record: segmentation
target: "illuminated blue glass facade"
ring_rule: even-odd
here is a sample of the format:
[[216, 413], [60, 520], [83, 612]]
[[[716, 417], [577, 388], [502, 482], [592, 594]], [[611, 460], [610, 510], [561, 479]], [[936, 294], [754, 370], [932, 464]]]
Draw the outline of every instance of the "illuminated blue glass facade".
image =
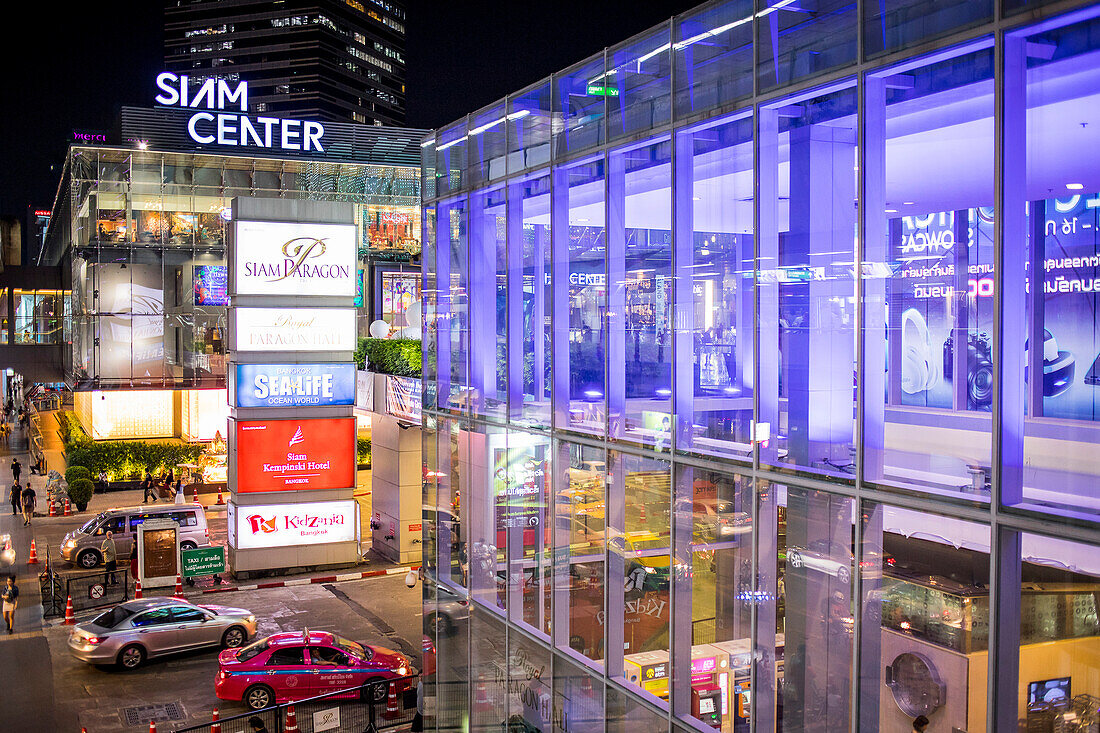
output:
[[437, 131], [422, 142], [424, 275], [424, 600], [428, 730], [617, 731], [906, 731], [923, 714], [931, 731], [1002, 731], [1084, 717], [1100, 691], [1100, 295], [1100, 3], [818, 2], [759, 0], [703, 5]]

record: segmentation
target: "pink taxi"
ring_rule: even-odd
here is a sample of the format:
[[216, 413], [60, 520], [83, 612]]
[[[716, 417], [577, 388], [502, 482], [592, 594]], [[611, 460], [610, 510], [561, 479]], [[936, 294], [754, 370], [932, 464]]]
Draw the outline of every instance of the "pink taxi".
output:
[[[226, 650], [219, 655], [219, 668], [215, 685], [216, 697], [226, 700], [241, 700], [255, 711], [276, 704], [346, 690], [349, 697], [362, 694], [357, 688], [367, 683], [398, 678], [396, 693], [400, 694], [412, 686], [408, 677], [418, 674], [409, 659], [400, 653], [381, 647], [360, 644], [328, 632], [306, 630], [302, 632], [277, 633], [242, 648]], [[385, 700], [388, 690], [386, 685], [370, 688], [375, 701]]]

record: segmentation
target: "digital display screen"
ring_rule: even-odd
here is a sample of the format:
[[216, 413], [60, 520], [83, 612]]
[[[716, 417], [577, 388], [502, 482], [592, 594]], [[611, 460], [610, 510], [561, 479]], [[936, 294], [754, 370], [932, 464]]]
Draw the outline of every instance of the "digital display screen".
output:
[[226, 266], [220, 265], [196, 265], [194, 269], [193, 286], [193, 298], [195, 306], [225, 306], [229, 305], [228, 288], [228, 270]]
[[1038, 703], [1068, 704], [1071, 697], [1070, 677], [1031, 682], [1028, 685], [1028, 706]]
[[699, 701], [699, 714], [710, 714], [715, 712], [715, 701], [711, 698], [705, 698], [701, 697]]

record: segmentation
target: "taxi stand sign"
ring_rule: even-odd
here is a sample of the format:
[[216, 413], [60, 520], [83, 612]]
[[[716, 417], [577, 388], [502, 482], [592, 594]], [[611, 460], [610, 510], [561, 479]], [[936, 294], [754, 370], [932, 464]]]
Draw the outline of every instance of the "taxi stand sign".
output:
[[226, 572], [224, 548], [219, 546], [195, 548], [181, 550], [182, 577], [186, 579], [200, 576], [213, 575], [217, 576]]

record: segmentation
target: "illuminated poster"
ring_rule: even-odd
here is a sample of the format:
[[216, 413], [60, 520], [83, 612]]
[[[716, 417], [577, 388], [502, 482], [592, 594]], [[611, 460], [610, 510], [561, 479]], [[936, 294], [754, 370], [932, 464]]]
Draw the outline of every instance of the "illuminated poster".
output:
[[341, 489], [355, 486], [356, 470], [356, 422], [354, 418], [319, 418], [295, 420], [236, 421], [237, 493]]
[[227, 306], [229, 302], [227, 289], [228, 281], [228, 274], [227, 267], [223, 265], [196, 265], [194, 269], [193, 286], [194, 296], [193, 301], [195, 306]]
[[355, 364], [349, 362], [324, 364], [237, 364], [236, 369], [236, 402], [238, 407], [285, 407], [354, 405], [356, 396], [356, 375]]
[[232, 330], [234, 348], [239, 351], [279, 352], [353, 351], [356, 346], [356, 310], [351, 308], [243, 308], [231, 308]]
[[94, 266], [99, 295], [94, 306], [102, 316], [100, 320], [98, 363], [93, 366], [101, 379], [148, 379], [159, 382], [164, 375], [164, 319], [163, 280], [160, 266], [136, 264], [126, 265], [98, 264]]
[[420, 276], [416, 273], [405, 273], [387, 272], [382, 275], [382, 289], [383, 293], [382, 312], [382, 318], [388, 323], [399, 327], [409, 325], [405, 318], [405, 314], [411, 304], [420, 300]]
[[236, 549], [260, 549], [301, 545], [354, 541], [356, 537], [356, 507], [354, 499], [340, 501], [240, 506], [230, 503], [228, 521], [231, 531], [235, 531]]
[[544, 439], [526, 439], [514, 433], [509, 435], [493, 435], [490, 440], [493, 494], [495, 498], [496, 522], [498, 533], [498, 546], [502, 546], [503, 536], [499, 534], [509, 527], [533, 528], [539, 526], [544, 497], [549, 443]]

